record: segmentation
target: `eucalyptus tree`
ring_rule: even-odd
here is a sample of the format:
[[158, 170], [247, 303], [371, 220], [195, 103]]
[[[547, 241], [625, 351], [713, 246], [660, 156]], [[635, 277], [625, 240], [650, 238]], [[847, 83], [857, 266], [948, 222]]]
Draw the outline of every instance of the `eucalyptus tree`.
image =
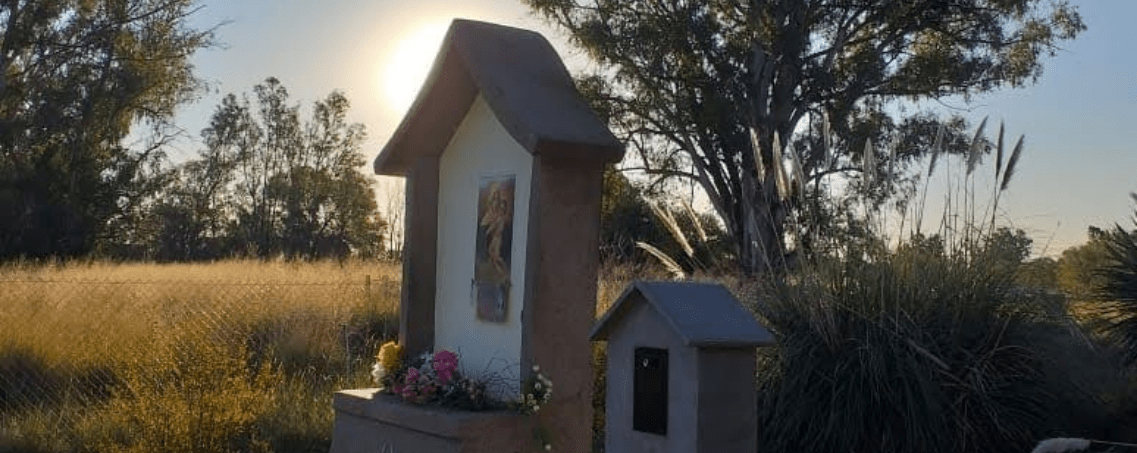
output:
[[190, 58], [195, 51], [211, 44], [212, 31], [194, 29], [188, 19], [197, 9], [195, 0], [0, 0], [0, 258], [25, 257], [75, 256], [88, 253], [100, 237], [107, 234], [108, 221], [130, 211], [130, 203], [145, 189], [144, 170], [159, 158], [166, 140], [156, 140], [138, 150], [123, 143], [134, 125], [161, 130], [171, 122], [176, 107], [193, 99], [202, 82], [194, 75]]
[[[337, 91], [314, 103], [310, 119], [302, 118], [300, 106], [290, 100], [288, 91], [278, 79], [271, 77], [254, 87], [252, 102], [248, 96], [227, 95], [215, 110], [208, 127], [202, 133], [205, 145], [198, 158], [185, 163], [179, 169], [183, 177], [168, 189], [180, 201], [165, 213], [191, 219], [201, 227], [181, 235], [182, 228], [167, 236], [176, 239], [201, 235], [196, 241], [241, 248], [226, 250], [223, 254], [249, 255], [264, 258], [279, 254], [297, 258], [343, 257], [349, 254], [375, 255], [379, 252], [384, 223], [380, 218], [372, 189], [373, 179], [359, 170], [365, 164], [361, 149], [367, 134], [363, 125], [346, 121], [350, 103], [344, 94]], [[166, 246], [170, 250], [185, 250], [180, 246]]]
[[[965, 121], [920, 110], [906, 111], [899, 101], [928, 101], [960, 96], [965, 99], [1005, 87], [1026, 87], [1039, 79], [1045, 59], [1085, 28], [1075, 8], [1062, 1], [1014, 0], [522, 0], [565, 33], [598, 64], [596, 73], [583, 75], [578, 83], [597, 109], [624, 138], [646, 172], [658, 181], [689, 180], [702, 188], [732, 236], [741, 268], [748, 274], [782, 269], [788, 261], [787, 237], [802, 236], [802, 230], [787, 229], [787, 219], [807, 206], [806, 199], [822, 195], [827, 174], [852, 175], [867, 168], [874, 178], [858, 178], [878, 199], [896, 191], [908, 164], [926, 153], [938, 129], [945, 126], [945, 152], [966, 150]], [[870, 142], [890, 151], [875, 158]]]

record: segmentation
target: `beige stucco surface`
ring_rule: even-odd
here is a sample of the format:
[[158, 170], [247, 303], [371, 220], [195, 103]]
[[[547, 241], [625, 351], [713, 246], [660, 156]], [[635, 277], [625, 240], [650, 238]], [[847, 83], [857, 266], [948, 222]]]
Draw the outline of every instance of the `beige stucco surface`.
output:
[[[518, 367], [521, 360], [521, 314], [524, 295], [528, 214], [533, 158], [507, 132], [482, 98], [478, 95], [441, 158], [439, 173], [437, 289], [435, 304], [434, 348], [459, 352], [461, 368], [472, 376], [491, 373], [508, 378], [499, 396], [516, 395], [518, 391]], [[482, 176], [509, 175], [516, 175], [514, 203], [512, 251], [510, 267], [512, 280], [505, 323], [478, 321], [472, 295], [476, 246], [478, 184]]]

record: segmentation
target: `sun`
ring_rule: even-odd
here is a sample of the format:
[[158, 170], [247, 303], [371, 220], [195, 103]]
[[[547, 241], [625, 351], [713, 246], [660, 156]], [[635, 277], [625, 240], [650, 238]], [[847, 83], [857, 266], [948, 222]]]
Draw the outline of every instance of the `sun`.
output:
[[444, 22], [426, 24], [402, 38], [397, 44], [384, 65], [382, 85], [388, 107], [397, 113], [402, 114], [411, 106], [427, 75], [447, 30], [448, 24]]

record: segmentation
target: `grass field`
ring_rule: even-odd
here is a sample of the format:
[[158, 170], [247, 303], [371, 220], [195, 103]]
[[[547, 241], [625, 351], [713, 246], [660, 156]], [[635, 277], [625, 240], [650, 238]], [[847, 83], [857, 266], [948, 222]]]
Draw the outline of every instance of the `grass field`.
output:
[[0, 269], [0, 451], [328, 451], [332, 426], [331, 395], [335, 390], [368, 385], [367, 374], [377, 344], [396, 335], [400, 269], [396, 264], [368, 262], [296, 264], [290, 263], [226, 262], [211, 264], [74, 264], [54, 267], [8, 266]]

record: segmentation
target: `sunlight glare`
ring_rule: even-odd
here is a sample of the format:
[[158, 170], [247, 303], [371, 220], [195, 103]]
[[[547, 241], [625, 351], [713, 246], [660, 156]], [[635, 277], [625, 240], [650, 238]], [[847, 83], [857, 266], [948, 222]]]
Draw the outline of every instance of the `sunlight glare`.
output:
[[387, 105], [397, 113], [402, 114], [411, 106], [428, 73], [448, 27], [448, 23], [440, 22], [423, 26], [400, 40], [385, 64], [383, 76], [383, 84]]

